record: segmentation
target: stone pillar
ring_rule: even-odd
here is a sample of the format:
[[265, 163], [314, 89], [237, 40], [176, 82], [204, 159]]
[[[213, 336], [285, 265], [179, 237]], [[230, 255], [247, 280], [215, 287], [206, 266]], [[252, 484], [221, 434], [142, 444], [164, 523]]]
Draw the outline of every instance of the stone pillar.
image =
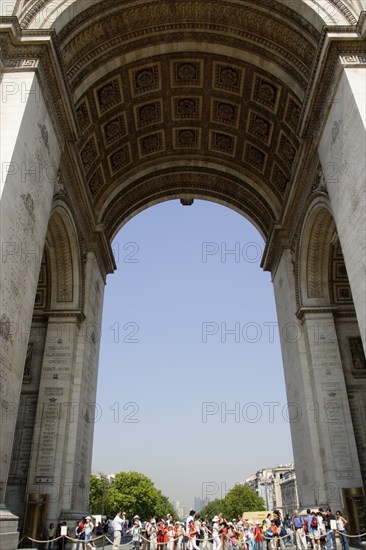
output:
[[80, 519], [80, 512], [88, 511], [89, 499], [89, 487], [91, 470], [94, 427], [103, 413], [96, 401], [97, 381], [101, 332], [102, 315], [105, 281], [105, 276], [101, 269], [94, 252], [89, 252], [86, 259], [85, 270], [85, 317], [79, 334], [76, 358], [73, 369], [73, 380], [71, 400], [74, 405], [74, 416], [69, 420], [75, 423], [68, 432], [67, 452], [65, 456], [64, 477], [64, 487], [69, 489], [63, 494], [61, 514], [62, 520]]
[[73, 375], [73, 366], [75, 361], [79, 327], [79, 319], [77, 313], [59, 312], [51, 314], [48, 323], [35, 423], [28, 479], [27, 494], [48, 494], [48, 514], [56, 525], [60, 514], [61, 494], [64, 490], [62, 483], [65, 455], [65, 444], [69, 436], [70, 429], [76, 429], [73, 406], [70, 397], [72, 393]]
[[314, 409], [315, 400], [310, 382], [309, 366], [303, 331], [300, 320], [295, 316], [297, 306], [295, 284], [291, 254], [289, 250], [284, 249], [273, 280], [278, 318], [288, 404], [289, 418], [296, 471], [299, 501], [300, 509], [317, 505], [314, 493], [314, 486], [324, 484], [324, 477], [319, 459], [320, 453], [319, 440], [317, 436]]
[[333, 214], [341, 245], [354, 302], [361, 336], [366, 351], [366, 233], [365, 226], [366, 204], [366, 82], [366, 58], [355, 55], [342, 57], [341, 62], [347, 65], [343, 69], [320, 140], [318, 151], [326, 181]]
[[294, 275], [290, 251], [285, 249], [273, 278], [279, 325], [284, 366], [289, 415], [297, 479], [300, 508], [327, 506], [334, 508], [342, 508], [341, 488], [362, 486], [362, 482], [342, 365], [332, 312], [330, 308], [320, 311], [303, 310], [295, 317], [297, 306]]
[[301, 312], [309, 362], [309, 372], [314, 404], [314, 413], [320, 445], [320, 453], [319, 460], [322, 464], [324, 479], [324, 491], [327, 498], [326, 502], [334, 509], [343, 509], [341, 489], [348, 488], [362, 487], [362, 479], [349, 403], [334, 317], [331, 310], [305, 310]]
[[[3, 74], [0, 89], [1, 126], [0, 130], [1, 180], [0, 198], [1, 222], [1, 295], [0, 318], [1, 396], [1, 448], [0, 499], [2, 510], [0, 514], [0, 549], [10, 550], [17, 547], [16, 519], [4, 509], [4, 499], [8, 475], [28, 341], [28, 335], [24, 333], [24, 327], [30, 327], [42, 255], [53, 196], [56, 174], [60, 158], [60, 150], [36, 74], [31, 71], [15, 73], [7, 72]], [[6, 525], [1, 522], [6, 517]]]
[[88, 511], [89, 484], [91, 465], [94, 424], [100, 419], [101, 412], [96, 402], [97, 377], [104, 285], [104, 281], [93, 253], [88, 253], [85, 269], [86, 275], [85, 279], [86, 303], [85, 313], [54, 311], [49, 318], [42, 371], [28, 480], [27, 495], [36, 494], [48, 495], [47, 524], [67, 520], [71, 529], [75, 528], [75, 521]]

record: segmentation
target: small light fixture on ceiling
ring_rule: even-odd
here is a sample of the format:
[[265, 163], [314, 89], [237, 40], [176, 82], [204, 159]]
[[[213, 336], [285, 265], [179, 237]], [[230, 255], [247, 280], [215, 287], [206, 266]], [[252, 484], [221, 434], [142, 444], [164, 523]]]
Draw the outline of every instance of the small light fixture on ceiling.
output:
[[193, 198], [181, 198], [180, 201], [183, 206], [191, 206], [193, 204], [194, 200]]

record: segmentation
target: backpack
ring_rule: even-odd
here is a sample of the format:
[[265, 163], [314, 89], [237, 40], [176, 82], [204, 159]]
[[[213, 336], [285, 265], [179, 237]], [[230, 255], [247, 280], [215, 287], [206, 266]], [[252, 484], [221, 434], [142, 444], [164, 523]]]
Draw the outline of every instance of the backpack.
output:
[[315, 529], [318, 527], [318, 523], [317, 516], [314, 514], [312, 517], [311, 523], [311, 527]]

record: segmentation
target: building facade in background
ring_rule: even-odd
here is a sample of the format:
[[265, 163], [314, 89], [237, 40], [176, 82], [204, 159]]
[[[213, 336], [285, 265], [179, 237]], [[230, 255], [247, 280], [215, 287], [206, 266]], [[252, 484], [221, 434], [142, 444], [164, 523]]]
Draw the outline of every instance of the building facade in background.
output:
[[296, 479], [296, 474], [294, 468], [284, 473], [279, 483], [280, 488], [281, 492], [282, 504], [282, 512], [284, 516], [288, 514], [292, 516], [294, 510], [299, 508], [299, 500], [298, 489]]
[[283, 481], [290, 475], [294, 476], [295, 483], [296, 485], [296, 477], [293, 464], [282, 465], [272, 468], [265, 468], [258, 471], [245, 480], [245, 483], [249, 485], [264, 501], [266, 510], [280, 510], [282, 514], [287, 506], [287, 498], [286, 493], [282, 488]]

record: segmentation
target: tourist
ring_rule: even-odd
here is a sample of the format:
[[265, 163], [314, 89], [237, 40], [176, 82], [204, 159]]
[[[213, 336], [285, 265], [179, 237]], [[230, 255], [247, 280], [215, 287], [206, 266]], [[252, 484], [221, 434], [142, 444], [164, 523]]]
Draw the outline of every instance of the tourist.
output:
[[196, 528], [195, 524], [193, 520], [189, 520], [188, 533], [188, 538], [187, 549], [190, 550], [199, 550], [199, 547], [197, 546], [196, 539]]
[[322, 508], [319, 508], [317, 514], [318, 526], [319, 534], [320, 546], [322, 550], [325, 550], [326, 546], [326, 529], [324, 519], [324, 512]]
[[347, 535], [346, 526], [349, 522], [342, 516], [340, 511], [336, 511], [336, 527], [339, 534], [342, 547], [342, 550], [349, 550], [349, 545]]
[[283, 522], [284, 527], [288, 536], [289, 537], [287, 539], [292, 547], [294, 544], [294, 539], [293, 532], [291, 526], [291, 519], [289, 514], [286, 514], [286, 515]]
[[318, 528], [318, 521], [316, 512], [311, 512], [310, 509], [307, 509], [307, 515], [305, 519], [307, 524], [307, 528], [308, 536], [310, 540], [311, 546], [314, 550], [319, 550], [320, 543], [320, 536]]
[[190, 510], [189, 514], [186, 520], [185, 530], [186, 534], [187, 536], [189, 532], [189, 523], [192, 521], [190, 520], [194, 521], [194, 517], [196, 512], [192, 509], [193, 510]]
[[50, 523], [49, 527], [47, 529], [46, 539], [49, 541], [53, 541], [52, 542], [48, 542], [45, 547], [45, 550], [53, 550], [54, 546], [53, 539], [55, 538], [56, 530], [54, 524], [55, 523]]
[[134, 524], [137, 523], [138, 526], [141, 530], [142, 528], [142, 522], [140, 521], [140, 517], [137, 515], [136, 514], [133, 518]]
[[95, 548], [95, 544], [91, 541], [92, 533], [94, 529], [94, 525], [90, 516], [86, 516], [85, 533], [85, 548], [87, 549], [91, 549]]
[[257, 521], [253, 531], [254, 536], [255, 550], [262, 550], [263, 548], [263, 532], [259, 521]]
[[150, 546], [150, 550], [157, 550], [158, 547], [157, 542], [157, 529], [155, 517], [152, 517], [149, 525], [148, 530]]
[[56, 530], [54, 524], [55, 523], [50, 523], [49, 527], [47, 529], [46, 538], [48, 541], [52, 541], [53, 542], [48, 542], [45, 547], [45, 550], [53, 550], [54, 546], [53, 539], [55, 538]]
[[213, 546], [213, 550], [221, 550], [221, 546], [222, 546], [220, 538], [220, 527], [219, 520], [221, 519], [217, 515], [213, 517], [212, 522], [212, 528]]
[[67, 524], [64, 520], [64, 522], [58, 524], [56, 532], [56, 538], [58, 538], [57, 542], [55, 543], [58, 545], [58, 549], [61, 550], [63, 550], [65, 545], [65, 535], [61, 535], [61, 534], [63, 531], [62, 527], [63, 528], [66, 527], [66, 532], [68, 535], [67, 528]]
[[266, 544], [267, 550], [273, 550], [273, 546], [272, 542], [273, 536], [272, 524], [271, 523], [268, 527], [267, 519], [263, 522], [262, 528], [263, 532], [263, 535], [266, 541]]
[[235, 529], [233, 521], [228, 523], [227, 538], [227, 544], [228, 550], [237, 550], [237, 544], [238, 542], [237, 533]]
[[113, 540], [113, 550], [119, 550], [122, 533], [124, 527], [125, 517], [124, 513], [120, 511], [118, 511], [115, 517], [112, 522], [112, 527], [114, 531]]
[[[276, 543], [280, 542], [279, 543], [281, 550], [285, 550], [285, 544], [284, 540], [287, 534], [282, 521], [281, 514], [279, 510], [274, 510], [273, 515], [273, 521], [274, 521], [277, 528], [277, 536]], [[278, 546], [278, 544], [275, 545]]]
[[139, 516], [135, 516], [134, 519], [134, 523], [131, 529], [127, 530], [127, 533], [131, 533], [132, 537], [132, 549], [135, 550], [139, 550], [140, 543], [141, 539], [141, 530], [142, 524], [141, 524]]
[[150, 522], [147, 521], [142, 523], [141, 533], [142, 545], [142, 550], [149, 550], [149, 536]]
[[76, 544], [76, 550], [79, 550], [84, 548], [85, 533], [86, 519], [84, 516], [77, 524], [76, 528], [75, 529], [75, 535], [78, 540]]
[[279, 533], [279, 531], [277, 527], [275, 519], [271, 519], [271, 526], [267, 530], [266, 535], [270, 537], [271, 549], [272, 550], [277, 550], [277, 545]]
[[157, 528], [157, 538], [158, 550], [163, 550], [165, 545], [165, 532], [166, 534], [165, 521], [161, 519], [158, 523]]
[[207, 526], [206, 520], [202, 522], [202, 527], [201, 531], [202, 535], [202, 543], [201, 550], [210, 550], [209, 538], [211, 533]]
[[330, 522], [334, 522], [334, 527], [336, 524], [336, 519], [330, 508], [326, 509], [326, 513], [323, 518], [324, 523], [326, 532], [326, 550], [335, 550], [337, 549], [334, 529], [332, 529], [332, 523]]
[[227, 546], [227, 537], [226, 539], [228, 525], [226, 520], [221, 513], [219, 515], [218, 513], [219, 521], [220, 533], [221, 545], [223, 550], [226, 550]]
[[173, 520], [168, 519], [169, 522], [167, 526], [167, 533], [168, 539], [167, 546], [167, 550], [174, 550], [175, 536], [176, 534], [174, 525], [172, 521]]
[[254, 550], [255, 546], [254, 535], [254, 525], [252, 521], [250, 520], [249, 519], [246, 533], [246, 538], [248, 549], [249, 550]]
[[299, 515], [299, 511], [295, 509], [292, 519], [292, 526], [295, 537], [296, 550], [307, 550], [307, 546], [306, 535], [304, 529], [304, 523], [303, 518]]
[[196, 544], [199, 548], [201, 537], [201, 523], [200, 514], [198, 513], [196, 513], [194, 517], [194, 521], [196, 537]]

